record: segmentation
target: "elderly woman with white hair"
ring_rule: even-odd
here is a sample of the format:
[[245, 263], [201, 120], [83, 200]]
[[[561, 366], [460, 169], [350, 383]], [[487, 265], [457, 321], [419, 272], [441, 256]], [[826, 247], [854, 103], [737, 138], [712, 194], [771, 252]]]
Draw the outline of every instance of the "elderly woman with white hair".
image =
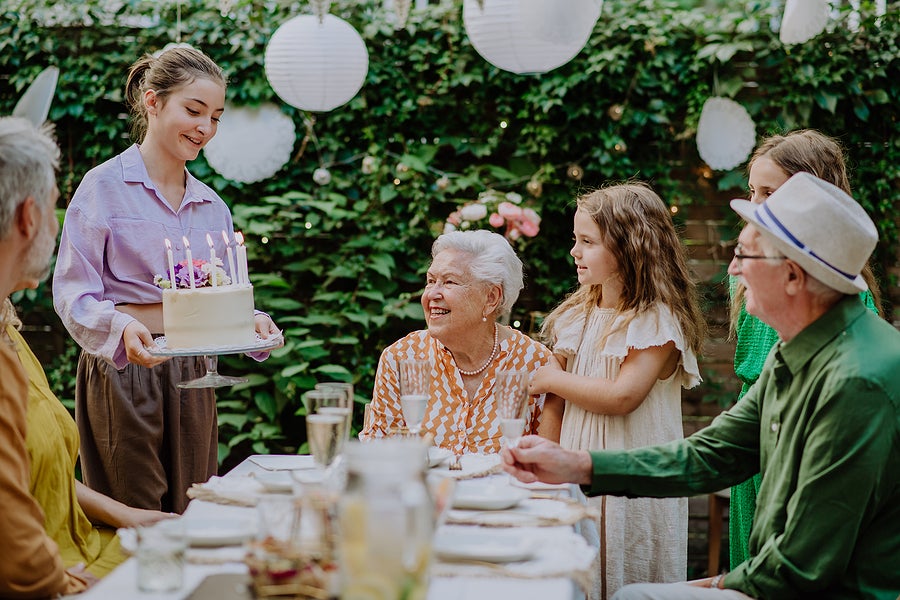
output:
[[[548, 363], [553, 357], [546, 347], [519, 331], [497, 323], [498, 317], [511, 308], [523, 286], [522, 263], [503, 236], [489, 231], [452, 231], [438, 237], [432, 248], [432, 262], [427, 272], [425, 289], [421, 298], [427, 329], [414, 331], [386, 348], [380, 357], [368, 419], [359, 438], [365, 440], [388, 435], [393, 429], [405, 425], [400, 403], [399, 362], [406, 358], [428, 359], [432, 362], [430, 397], [421, 426], [421, 434], [432, 434], [436, 445], [456, 453], [494, 453], [499, 451], [501, 434], [493, 398], [494, 381], [498, 371], [514, 369], [532, 371]], [[542, 399], [531, 397], [527, 411], [525, 432], [537, 433], [539, 425]]]

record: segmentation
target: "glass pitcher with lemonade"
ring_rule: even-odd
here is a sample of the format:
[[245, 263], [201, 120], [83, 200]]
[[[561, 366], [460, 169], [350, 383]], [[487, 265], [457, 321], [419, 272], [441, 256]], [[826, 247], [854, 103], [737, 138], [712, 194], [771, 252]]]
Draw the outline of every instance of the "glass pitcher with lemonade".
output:
[[339, 503], [339, 542], [341, 569], [341, 598], [348, 600], [358, 599], [377, 600], [424, 600], [427, 594], [428, 572], [434, 528], [433, 506], [425, 481], [425, 448], [418, 439], [381, 439], [367, 443], [351, 442], [345, 451], [348, 476], [347, 487]]

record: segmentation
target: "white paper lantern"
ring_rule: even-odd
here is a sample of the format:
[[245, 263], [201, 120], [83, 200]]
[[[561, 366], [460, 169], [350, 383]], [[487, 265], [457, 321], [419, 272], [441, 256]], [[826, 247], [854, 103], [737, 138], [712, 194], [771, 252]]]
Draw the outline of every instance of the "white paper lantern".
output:
[[24, 118], [30, 121], [36, 126], [41, 126], [47, 119], [59, 76], [59, 69], [53, 65], [44, 69], [33, 81], [13, 109], [12, 116]]
[[828, 0], [787, 0], [781, 24], [779, 35], [780, 41], [786, 45], [803, 43], [816, 36], [824, 30], [829, 17], [829, 11]]
[[478, 0], [464, 0], [463, 9], [464, 26], [472, 45], [483, 58], [498, 68], [518, 74], [547, 72], [569, 62], [584, 47], [600, 15], [603, 0], [568, 0], [561, 2], [554, 0], [484, 0], [482, 9]]
[[320, 22], [315, 15], [303, 15], [290, 19], [278, 28], [267, 45], [264, 62], [267, 79], [278, 96], [288, 104], [307, 111], [327, 112], [344, 104], [355, 96], [364, 83], [368, 69], [368, 54], [363, 40], [353, 27], [344, 20], [329, 14]]
[[204, 154], [210, 166], [225, 178], [239, 182], [250, 183], [269, 178], [280, 170], [290, 159], [296, 137], [294, 122], [271, 102], [255, 107], [236, 107], [226, 103], [226, 109], [216, 135], [204, 149]]
[[730, 99], [721, 97], [710, 97], [705, 101], [700, 115], [696, 139], [699, 155], [712, 169], [727, 170], [736, 167], [747, 159], [756, 142], [755, 124], [744, 107]]

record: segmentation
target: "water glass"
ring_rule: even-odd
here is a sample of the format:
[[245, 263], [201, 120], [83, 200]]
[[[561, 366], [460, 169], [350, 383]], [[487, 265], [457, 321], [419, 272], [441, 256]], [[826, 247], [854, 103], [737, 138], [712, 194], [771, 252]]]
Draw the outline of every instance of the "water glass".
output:
[[354, 388], [352, 383], [340, 382], [323, 382], [317, 383], [314, 387], [315, 390], [340, 390], [345, 396], [345, 401], [339, 404], [340, 408], [345, 408], [349, 410], [349, 414], [348, 425], [345, 437], [349, 440], [351, 433], [352, 417], [355, 400], [354, 399]]
[[184, 581], [184, 571], [187, 542], [182, 524], [177, 521], [166, 521], [153, 526], [137, 528], [137, 543], [135, 556], [137, 560], [137, 584], [140, 591], [147, 592], [172, 592], [180, 589]]
[[399, 363], [400, 402], [404, 419], [411, 435], [418, 436], [426, 411], [430, 396], [431, 374], [431, 364], [430, 360], [412, 359], [403, 359]]
[[334, 387], [317, 387], [316, 389], [306, 392], [303, 399], [307, 412], [307, 417], [314, 415], [329, 415], [342, 417], [345, 423], [341, 433], [344, 441], [348, 440], [352, 423], [352, 397], [347, 394], [346, 390]]
[[524, 370], [502, 370], [497, 372], [494, 387], [494, 397], [502, 435], [506, 440], [509, 447], [516, 447], [525, 427], [525, 412], [528, 402], [528, 395], [529, 373]]

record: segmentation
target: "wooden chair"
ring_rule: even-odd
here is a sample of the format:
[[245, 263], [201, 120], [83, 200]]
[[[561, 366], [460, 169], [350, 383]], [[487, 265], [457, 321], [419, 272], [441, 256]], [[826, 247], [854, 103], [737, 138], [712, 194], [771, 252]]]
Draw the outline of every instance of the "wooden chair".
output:
[[723, 527], [727, 513], [730, 500], [730, 489], [725, 489], [709, 494], [708, 549], [708, 576], [714, 576], [720, 573], [720, 558]]

